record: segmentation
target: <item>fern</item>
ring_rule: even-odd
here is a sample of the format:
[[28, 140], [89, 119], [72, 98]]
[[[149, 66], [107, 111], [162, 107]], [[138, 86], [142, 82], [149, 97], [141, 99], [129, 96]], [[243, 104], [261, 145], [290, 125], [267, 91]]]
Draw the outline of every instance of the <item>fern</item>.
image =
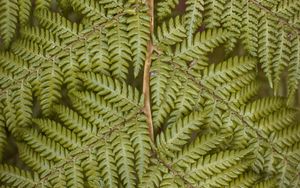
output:
[[[2, 49], [3, 47], [8, 48], [16, 34], [17, 27], [19, 22], [23, 27], [29, 23], [30, 17], [30, 12], [33, 10], [32, 3], [30, 0], [19, 1], [15, 0], [11, 1], [7, 0], [3, 0], [0, 2], [1, 14], [1, 29], [0, 36], [3, 41]], [[34, 11], [41, 9], [49, 8], [50, 7], [50, 3], [48, 0], [41, 3], [43, 1], [38, 0], [36, 3], [36, 7], [35, 7]]]
[[241, 0], [201, 0], [171, 1], [110, 0], [10, 1], [0, 0], [0, 36], [1, 42], [0, 63], [0, 181], [1, 187], [146, 187], [150, 188], [161, 187], [299, 187], [300, 129], [296, 96], [299, 79], [300, 48], [299, 35], [299, 2], [295, 0], [275, 1]]

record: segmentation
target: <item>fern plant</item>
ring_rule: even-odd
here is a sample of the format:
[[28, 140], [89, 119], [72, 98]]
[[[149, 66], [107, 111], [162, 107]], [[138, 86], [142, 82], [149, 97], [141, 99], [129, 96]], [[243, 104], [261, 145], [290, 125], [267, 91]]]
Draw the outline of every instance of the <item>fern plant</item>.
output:
[[[0, 107], [0, 187], [150, 187], [263, 187], [300, 187], [300, 126], [298, 122], [295, 95], [298, 86], [300, 61], [299, 18], [299, 2], [295, 0], [263, 0], [188, 0], [184, 1], [170, 0], [149, 1], [131, 0], [109, 0], [9, 1], [0, 0], [0, 11], [9, 16], [0, 16], [1, 37], [4, 49], [0, 53], [1, 88]], [[261, 72], [265, 77], [273, 94], [261, 96]], [[220, 59], [215, 56], [220, 49], [225, 53]], [[15, 157], [8, 157], [12, 151]], [[179, 8], [184, 2], [184, 10]], [[19, 32], [13, 35], [18, 26]]]

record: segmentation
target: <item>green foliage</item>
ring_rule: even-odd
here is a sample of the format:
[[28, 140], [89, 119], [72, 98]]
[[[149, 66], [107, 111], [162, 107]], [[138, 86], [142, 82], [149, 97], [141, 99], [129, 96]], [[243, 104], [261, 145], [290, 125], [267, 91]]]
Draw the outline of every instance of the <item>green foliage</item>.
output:
[[8, 48], [16, 34], [18, 23], [22, 26], [25, 26], [29, 24], [30, 20], [30, 15], [32, 11], [35, 11], [41, 9], [49, 8], [50, 6], [50, 1], [48, 0], [40, 1], [42, 0], [36, 0], [35, 4], [36, 4], [35, 8], [33, 10], [32, 2], [34, 1], [28, 0], [24, 0], [20, 1], [16, 0], [1, 0], [0, 3], [0, 38], [2, 39], [3, 43], [4, 44], [0, 47], [3, 48]]
[[[0, 29], [1, 44], [0, 67], [0, 184], [4, 187], [138, 187], [142, 188], [169, 187], [261, 187], [299, 187], [300, 131], [297, 108], [293, 108], [299, 80], [300, 46], [299, 34], [300, 24], [299, 17], [300, 5], [297, 0], [275, 1], [243, 0], [188, 0], [183, 2], [175, 0], [160, 0], [155, 2], [155, 15], [151, 18], [146, 0], [110, 0], [10, 1], [0, 0]], [[154, 134], [152, 141], [149, 133], [150, 120], [146, 113], [145, 102], [150, 102]], [[261, 75], [265, 76], [274, 95], [263, 94]], [[142, 87], [147, 87], [147, 81], [140, 78], [146, 74], [150, 75], [150, 101], [145, 101], [147, 95]], [[150, 72], [143, 72], [147, 56], [151, 58]], [[225, 55], [220, 58], [216, 55], [221, 48]], [[185, 7], [184, 11], [179, 7], [182, 3]], [[287, 92], [282, 91], [286, 83]]]

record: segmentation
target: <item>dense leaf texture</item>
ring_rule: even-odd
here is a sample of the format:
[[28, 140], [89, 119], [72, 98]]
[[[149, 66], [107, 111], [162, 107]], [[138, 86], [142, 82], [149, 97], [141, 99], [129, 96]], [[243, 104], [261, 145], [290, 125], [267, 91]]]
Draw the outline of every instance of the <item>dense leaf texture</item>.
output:
[[[299, 0], [185, 0], [159, 0], [155, 2], [154, 33], [150, 33], [151, 29], [149, 11], [146, 1], [134, 0], [86, 0], [34, 1], [0, 0], [0, 29], [1, 46], [8, 50], [0, 52], [0, 184], [4, 187], [111, 187], [169, 188], [180, 187], [253, 187], [262, 188], [271, 187], [300, 187], [299, 165], [300, 153], [300, 125], [297, 121], [297, 110], [292, 107], [300, 75]], [[143, 74], [150, 74], [151, 108], [154, 132], [154, 139], [150, 140], [144, 106], [141, 78]], [[276, 96], [260, 96], [260, 81], [258, 77], [262, 72]], [[144, 64], [148, 55], [152, 62], [150, 73], [143, 72]], [[287, 93], [283, 92], [282, 77], [286, 73]], [[18, 150], [12, 160], [6, 159], [15, 146]], [[221, 58], [214, 58], [220, 49], [226, 54]], [[152, 54], [147, 54], [147, 47], [154, 47]]]

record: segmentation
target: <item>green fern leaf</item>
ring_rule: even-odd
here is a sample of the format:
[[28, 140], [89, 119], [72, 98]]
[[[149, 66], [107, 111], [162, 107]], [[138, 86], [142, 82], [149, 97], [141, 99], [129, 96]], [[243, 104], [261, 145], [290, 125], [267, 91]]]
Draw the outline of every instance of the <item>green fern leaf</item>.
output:
[[166, 130], [166, 132], [159, 134], [156, 141], [159, 148], [165, 151], [168, 155], [173, 156], [174, 154], [170, 152], [172, 151], [180, 151], [180, 146], [181, 146], [187, 143], [187, 141], [190, 137], [192, 132], [199, 130], [203, 124], [204, 119], [207, 113], [199, 111], [201, 112], [193, 112], [187, 116], [179, 120], [171, 127]]
[[5, 128], [6, 127], [5, 122], [5, 117], [3, 111], [4, 107], [3, 106], [2, 100], [0, 104], [1, 105], [0, 107], [1, 111], [0, 112], [1, 112], [0, 119], [0, 161], [4, 160], [3, 159], [3, 157], [6, 145], [7, 145], [7, 136]]
[[120, 110], [124, 112], [132, 109], [136, 109], [140, 108], [140, 103], [141, 101], [139, 92], [134, 88], [129, 86], [124, 82], [123, 82], [116, 80], [104, 75], [98, 75], [91, 73], [87, 73], [85, 74], [80, 74], [83, 76], [81, 76], [84, 82], [88, 89], [90, 89], [97, 93], [97, 95], [103, 96], [106, 100], [113, 104], [115, 104], [115, 107], [121, 108]]
[[225, 30], [219, 29], [215, 29], [211, 30], [208, 30], [204, 32], [200, 33], [197, 33], [194, 37], [193, 41], [190, 43], [185, 40], [181, 43], [176, 45], [175, 53], [171, 56], [176, 60], [175, 62], [181, 66], [186, 67], [186, 63], [181, 61], [193, 61], [194, 59], [198, 59], [199, 54], [205, 54], [205, 52], [208, 52], [213, 48], [224, 42], [227, 37], [227, 33]]
[[84, 186], [83, 175], [82, 170], [83, 170], [80, 166], [79, 162], [75, 161], [69, 163], [64, 166], [65, 174], [67, 183], [66, 184], [67, 187], [72, 187], [77, 186], [75, 187], [83, 188]]
[[163, 22], [157, 29], [157, 33], [154, 39], [154, 43], [160, 47], [161, 48], [165, 48], [166, 45], [173, 45], [177, 43], [182, 41], [185, 36], [186, 38], [186, 33], [185, 35], [186, 30], [182, 22], [184, 22], [181, 20], [183, 19], [178, 16], [175, 19], [171, 18], [170, 18], [168, 22]]
[[115, 158], [116, 160], [116, 164], [118, 168], [118, 172], [125, 187], [135, 187], [136, 183], [135, 178], [135, 173], [133, 159], [134, 161], [134, 150], [130, 142], [130, 138], [129, 135], [124, 132], [119, 132], [118, 135], [114, 134], [113, 136], [112, 134], [112, 145], [114, 149]]
[[267, 16], [268, 15], [262, 15], [259, 22], [258, 41], [258, 56], [260, 60], [260, 63], [262, 63], [262, 67], [265, 73], [271, 87], [273, 87], [272, 79], [273, 81], [272, 60], [275, 47], [276, 49], [276, 44], [273, 42], [276, 41], [276, 36], [272, 33], [276, 33], [275, 28], [276, 22], [272, 18]]
[[0, 13], [1, 11], [0, 18], [1, 16], [0, 25], [0, 35], [3, 40], [4, 46], [7, 48], [9, 45], [13, 37], [14, 37], [17, 26], [18, 20], [18, 14], [19, 10], [18, 1], [16, 0], [1, 0], [0, 3]]
[[242, 21], [241, 36], [242, 42], [245, 46], [245, 47], [252, 56], [257, 56], [258, 42], [258, 32], [259, 26], [258, 28], [259, 21], [259, 17], [257, 16], [259, 13], [259, 8], [252, 4], [251, 2], [247, 1], [242, 1], [243, 5]]
[[291, 104], [293, 101], [293, 97], [298, 87], [299, 78], [300, 58], [300, 41], [298, 36], [297, 36], [292, 39], [291, 50], [291, 59], [288, 72], [289, 72], [288, 77], [288, 95], [289, 99], [288, 103]]
[[[194, 184], [195, 183], [208, 178], [219, 173], [223, 170], [227, 169], [239, 163], [243, 158], [249, 151], [245, 150], [240, 150], [242, 151], [227, 151], [218, 153], [211, 155], [207, 155], [203, 157], [199, 158], [199, 160], [194, 164], [190, 166], [187, 170], [188, 176], [189, 174], [188, 180]], [[240, 172], [235, 172], [235, 174], [238, 174], [242, 172]]]
[[175, 7], [179, 2], [179, 0], [163, 0], [159, 2], [157, 6], [157, 14], [160, 19], [161, 19], [169, 15]]
[[204, 17], [204, 22], [208, 28], [212, 28], [217, 27], [221, 25], [221, 20], [222, 16], [221, 16], [224, 10], [225, 5], [226, 1], [224, 0], [216, 0], [214, 1], [204, 1], [204, 8], [205, 12]]
[[187, 8], [186, 6], [185, 20], [186, 18], [185, 24], [187, 32], [187, 36], [189, 41], [192, 41], [193, 37], [193, 35], [199, 27], [201, 25], [202, 21], [203, 14], [204, 8], [204, 0], [196, 1], [198, 0], [187, 0], [186, 3]]
[[28, 23], [30, 16], [30, 15], [32, 4], [31, 0], [26, 0], [22, 1], [19, 1], [19, 18], [21, 25], [26, 25]]
[[128, 25], [128, 37], [130, 37], [129, 42], [131, 45], [131, 49], [133, 58], [132, 59], [134, 63], [133, 65], [134, 67], [134, 76], [137, 77], [141, 70], [145, 61], [147, 48], [147, 41], [148, 43], [150, 37], [149, 30], [149, 17], [147, 14], [146, 9], [144, 10], [139, 10], [139, 12], [137, 12], [132, 16], [131, 16], [127, 19]]
[[35, 187], [36, 183], [39, 179], [37, 174], [31, 174], [29, 171], [21, 170], [9, 165], [1, 165], [0, 168], [0, 174], [1, 180], [6, 180], [4, 181], [8, 183], [3, 185], [6, 185], [12, 187], [18, 187], [23, 188], [28, 187], [32, 188]]
[[98, 24], [107, 20], [104, 9], [103, 8], [98, 1], [92, 0], [87, 1], [81, 0], [77, 0], [73, 1], [69, 1], [72, 7], [76, 10], [80, 12], [88, 18], [90, 23], [97, 21]]
[[118, 20], [112, 28], [109, 28], [107, 35], [108, 39], [108, 44], [110, 56], [110, 64], [111, 62], [110, 70], [112, 71], [112, 75], [121, 79], [125, 80], [127, 76], [128, 72], [129, 63], [131, 60], [131, 50], [129, 46], [127, 28], [125, 24], [126, 23], [124, 19], [120, 19], [122, 20]]
[[112, 145], [108, 145], [111, 143], [105, 143], [99, 148], [98, 153], [98, 159], [97, 159], [99, 162], [99, 168], [101, 171], [101, 178], [102, 176], [104, 181], [106, 186], [110, 188], [117, 187], [118, 185], [118, 177], [117, 168], [114, 156]]

